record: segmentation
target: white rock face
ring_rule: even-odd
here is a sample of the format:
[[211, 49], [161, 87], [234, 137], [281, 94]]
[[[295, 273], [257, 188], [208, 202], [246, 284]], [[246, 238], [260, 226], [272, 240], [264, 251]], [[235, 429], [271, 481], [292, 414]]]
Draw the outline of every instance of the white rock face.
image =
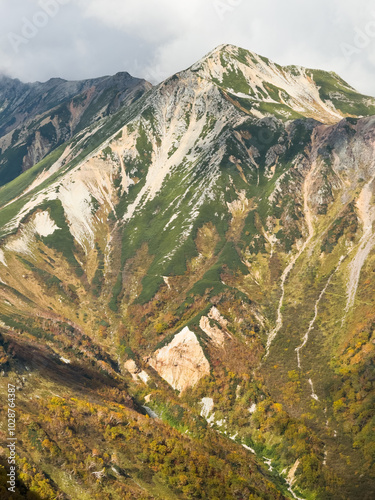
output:
[[295, 474], [300, 462], [300, 461], [298, 458], [295, 463], [288, 473], [287, 479], [288, 483], [292, 486], [295, 480]]
[[218, 309], [214, 306], [213, 306], [210, 311], [208, 315], [209, 318], [214, 320], [218, 322], [223, 328], [226, 328], [228, 323], [228, 322], [220, 313]]
[[145, 371], [140, 369], [136, 364], [134, 360], [129, 360], [124, 363], [124, 366], [127, 370], [132, 376], [135, 381], [141, 380], [143, 383], [147, 384], [150, 377], [149, 376]]
[[196, 385], [199, 380], [210, 373], [210, 366], [207, 360], [196, 336], [188, 327], [186, 327], [175, 336], [171, 343], [155, 352], [152, 358], [148, 360], [149, 364], [157, 371], [159, 375], [171, 385], [176, 390], [181, 392], [187, 388]]
[[[208, 317], [204, 316], [201, 317], [199, 325], [203, 332], [205, 332], [218, 347], [223, 347], [225, 342], [225, 338], [230, 335], [225, 331], [227, 326], [228, 322], [220, 313], [218, 309], [214, 305], [209, 312]], [[219, 324], [221, 328], [215, 325], [211, 325], [210, 320], [214, 320]]]
[[244, 190], [239, 193], [238, 192], [239, 197], [238, 199], [233, 201], [232, 203], [227, 202], [227, 206], [229, 211], [234, 218], [236, 215], [245, 213], [249, 206], [249, 202], [251, 201], [246, 198], [246, 193]]
[[[30, 222], [24, 227], [22, 229], [18, 235], [9, 239], [5, 247], [6, 250], [25, 255], [33, 256], [33, 247], [36, 240], [35, 239], [36, 233], [43, 237], [51, 235], [55, 231], [60, 229], [50, 217], [49, 212], [38, 212]], [[4, 252], [0, 249], [0, 261], [6, 265], [4, 258]]]
[[33, 252], [32, 247], [35, 240], [35, 229], [33, 224], [29, 224], [21, 230], [19, 235], [10, 238], [7, 243], [5, 247], [6, 250], [14, 252], [20, 254], [32, 256]]
[[146, 406], [143, 406], [143, 407], [150, 418], [154, 419], [158, 419], [159, 418], [157, 414], [150, 408]]
[[101, 206], [106, 206], [108, 211], [113, 210], [114, 188], [112, 175], [115, 167], [110, 161], [105, 162], [96, 157], [89, 160], [65, 179], [61, 185], [58, 196], [64, 208], [65, 213], [69, 222], [70, 230], [76, 241], [86, 250], [94, 246], [96, 217], [93, 213], [92, 199], [96, 199]]
[[202, 316], [204, 317], [201, 317], [199, 325], [203, 332], [207, 334], [211, 339], [213, 343], [220, 347], [223, 347], [225, 339], [224, 333], [221, 329], [216, 326], [211, 326], [210, 321], [208, 317]]
[[134, 360], [129, 360], [124, 363], [124, 366], [129, 373], [136, 379], [137, 378], [136, 375], [139, 371], [139, 370]]
[[4, 266], [8, 266], [7, 265], [4, 252], [2, 252], [4, 251], [0, 249], [0, 261]]
[[[231, 45], [224, 45], [215, 49], [191, 68], [203, 78], [209, 80], [215, 79], [222, 83], [229, 70], [242, 73], [254, 96], [262, 89], [263, 93], [261, 100], [271, 103], [275, 102], [268, 90], [267, 83], [281, 89], [282, 95], [278, 97], [296, 111], [308, 116], [312, 116], [333, 123], [339, 121], [343, 115], [334, 107], [330, 101], [323, 102], [320, 96], [318, 86], [307, 73], [306, 69], [298, 66], [282, 68], [276, 64], [254, 53], [246, 52], [246, 64], [236, 59], [239, 48]], [[251, 96], [237, 92], [232, 89], [228, 89], [235, 97], [248, 98]], [[268, 97], [263, 97], [265, 93]]]
[[[65, 174], [61, 179], [54, 183], [44, 191], [36, 194], [28, 201], [24, 205], [21, 211], [6, 226], [6, 230], [11, 230], [18, 226], [21, 220], [39, 205], [46, 201], [59, 200], [62, 204], [70, 231], [77, 242], [86, 252], [94, 245], [96, 226], [99, 220], [94, 213], [93, 199], [97, 201], [101, 207], [104, 207], [107, 213], [114, 209], [113, 203], [117, 196], [113, 181], [113, 177], [118, 170], [118, 165], [113, 161], [103, 161], [100, 151], [96, 156], [85, 160], [76, 167]], [[25, 254], [30, 253], [30, 233], [36, 233], [42, 236], [48, 236], [59, 229], [46, 211], [37, 214], [28, 225], [28, 238], [25, 240], [25, 232], [19, 241], [14, 240], [9, 250]]]
[[146, 384], [147, 384], [149, 379], [149, 375], [144, 371], [142, 370], [138, 375], [139, 379]]

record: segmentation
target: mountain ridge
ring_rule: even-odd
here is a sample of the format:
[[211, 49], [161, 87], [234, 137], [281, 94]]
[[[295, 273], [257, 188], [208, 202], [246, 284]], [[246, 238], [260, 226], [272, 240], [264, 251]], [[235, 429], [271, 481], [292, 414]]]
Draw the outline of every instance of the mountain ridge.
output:
[[7, 78], [5, 87], [0, 84], [0, 136], [0, 185], [8, 182], [43, 159], [46, 155], [68, 140], [79, 131], [107, 114], [112, 115], [122, 106], [133, 102], [152, 87], [146, 81], [133, 78], [126, 71], [113, 76], [72, 82], [66, 80], [55, 78], [43, 83], [26, 84]]
[[[351, 111], [361, 110], [365, 111], [363, 104], [366, 100], [372, 105], [370, 115], [374, 110], [374, 98], [362, 96], [340, 77], [334, 73], [310, 69], [299, 66], [287, 66], [283, 67], [271, 61], [267, 58], [231, 45], [223, 45], [213, 50], [191, 68], [199, 73], [199, 68], [203, 65], [210, 66], [204, 73], [210, 78], [210, 71], [217, 71], [216, 78], [211, 75], [211, 79], [222, 82], [224, 77], [229, 84], [230, 81], [239, 88], [245, 89], [247, 94], [251, 95], [255, 101], [260, 99], [286, 104], [290, 99], [292, 111], [301, 111], [306, 117], [306, 112], [314, 113], [314, 108], [309, 108], [304, 100], [312, 101], [319, 105], [315, 112], [322, 118], [328, 119], [328, 123], [350, 115], [347, 108], [352, 107]], [[333, 100], [328, 99], [331, 86], [336, 86], [336, 95]], [[244, 74], [241, 69], [247, 66], [251, 69], [250, 73]], [[269, 84], [269, 88], [265, 89], [261, 82]], [[222, 71], [232, 64], [229, 72]], [[287, 92], [283, 99], [279, 92]], [[358, 107], [358, 100], [363, 103]], [[349, 104], [352, 98], [354, 103]], [[311, 113], [309, 117], [314, 117]]]

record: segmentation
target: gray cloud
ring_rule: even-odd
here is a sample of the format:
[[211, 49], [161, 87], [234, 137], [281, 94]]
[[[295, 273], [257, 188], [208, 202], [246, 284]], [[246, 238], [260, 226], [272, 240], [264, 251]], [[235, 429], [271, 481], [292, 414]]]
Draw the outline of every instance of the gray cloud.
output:
[[0, 70], [25, 81], [45, 80], [55, 75], [74, 80], [127, 70], [135, 76], [145, 77], [155, 83], [176, 72], [189, 66], [220, 43], [232, 43], [262, 54], [282, 64], [295, 64], [335, 71], [360, 91], [375, 95], [375, 1], [356, 0], [317, 0], [313, 2], [266, 0], [262, 2], [251, 0], [191, 0], [187, 3], [179, 3], [174, 0], [140, 0], [133, 2], [126, 0], [20, 0], [11, 3], [6, 0], [0, 0]]

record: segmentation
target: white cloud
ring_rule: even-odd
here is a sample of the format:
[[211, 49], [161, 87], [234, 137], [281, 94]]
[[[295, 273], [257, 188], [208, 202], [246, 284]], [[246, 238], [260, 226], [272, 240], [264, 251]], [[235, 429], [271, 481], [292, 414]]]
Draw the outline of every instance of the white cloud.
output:
[[156, 3], [155, 0], [122, 1], [116, 0], [81, 0], [80, 4], [83, 10], [83, 15], [87, 17], [92, 17], [100, 20], [110, 26], [126, 30], [127, 34], [136, 35], [141, 34], [141, 37], [146, 41], [157, 43], [172, 36], [177, 36], [179, 32], [187, 27], [187, 18], [194, 7], [197, 7], [198, 1], [183, 4], [183, 6], [169, 0], [160, 0]]
[[[296, 64], [335, 71], [363, 92], [375, 94], [375, 62], [374, 58], [375, 38], [375, 1], [359, 0], [317, 0], [313, 2], [266, 0], [193, 0], [182, 4], [173, 0], [72, 0], [60, 6], [58, 15], [50, 18], [46, 26], [39, 29], [38, 34], [21, 47], [17, 54], [13, 51], [7, 35], [8, 32], [21, 33], [23, 18], [31, 19], [40, 8], [40, 0], [21, 0], [11, 3], [0, 0], [0, 28], [3, 35], [0, 41], [0, 66], [9, 73], [25, 80], [46, 79], [52, 76], [71, 78], [85, 78], [125, 70], [135, 75], [158, 81], [190, 65], [216, 46], [223, 43], [233, 43], [267, 56], [282, 64]], [[60, 3], [64, 0], [42, 0]]]

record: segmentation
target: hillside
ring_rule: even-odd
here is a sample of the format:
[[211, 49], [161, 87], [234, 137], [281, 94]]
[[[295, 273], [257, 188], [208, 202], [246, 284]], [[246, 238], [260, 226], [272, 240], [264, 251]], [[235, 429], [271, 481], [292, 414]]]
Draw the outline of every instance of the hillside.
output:
[[[335, 74], [295, 67], [282, 67], [265, 58], [236, 47], [222, 45], [193, 65], [95, 122], [87, 125], [29, 170], [0, 188], [0, 314], [2, 391], [12, 379], [18, 383], [21, 480], [44, 498], [84, 498], [370, 499], [374, 490], [373, 424], [374, 340], [374, 181], [375, 99], [359, 94]], [[45, 475], [41, 487], [32, 468]]]

